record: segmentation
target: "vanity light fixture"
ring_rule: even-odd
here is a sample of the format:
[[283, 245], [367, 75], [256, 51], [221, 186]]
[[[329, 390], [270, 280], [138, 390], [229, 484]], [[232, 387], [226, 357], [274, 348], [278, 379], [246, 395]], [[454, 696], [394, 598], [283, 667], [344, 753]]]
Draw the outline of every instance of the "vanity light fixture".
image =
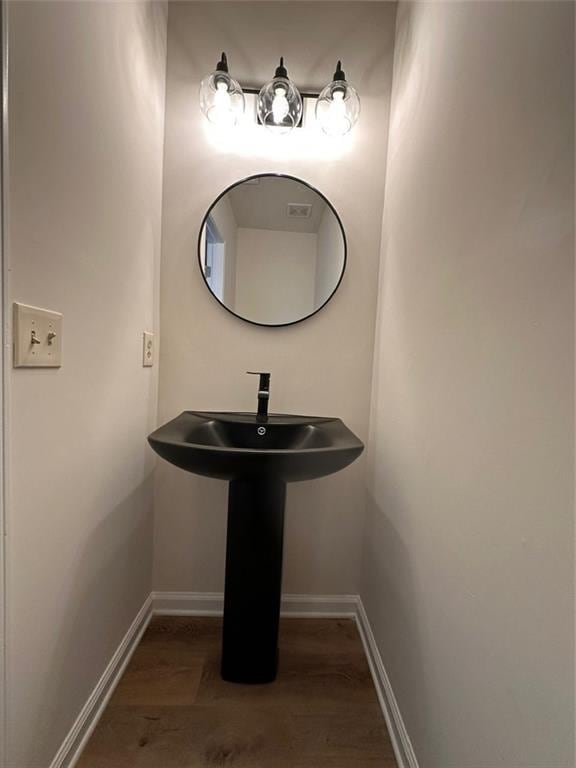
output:
[[315, 110], [316, 118], [325, 133], [332, 136], [342, 136], [349, 132], [358, 119], [360, 111], [360, 100], [356, 89], [346, 81], [345, 74], [341, 68], [341, 64], [339, 60], [332, 81], [323, 89], [317, 99]]
[[356, 88], [347, 81], [339, 60], [332, 81], [319, 93], [301, 93], [290, 79], [282, 56], [273, 78], [260, 89], [243, 87], [229, 75], [226, 53], [223, 52], [214, 72], [203, 79], [200, 88], [200, 108], [209, 121], [219, 126], [232, 127], [239, 121], [245, 110], [245, 93], [256, 100], [256, 113], [259, 122], [273, 133], [286, 134], [303, 124], [303, 100], [315, 100], [315, 117], [323, 132], [328, 135], [336, 137], [346, 135], [357, 122], [360, 112], [360, 100]]
[[228, 71], [227, 56], [223, 51], [220, 60], [216, 66], [216, 70], [203, 79], [200, 88], [200, 106], [203, 113], [209, 121], [219, 126], [234, 126], [244, 112], [245, 106], [244, 94], [239, 83], [231, 77]]
[[282, 56], [279, 65], [276, 69], [273, 79], [263, 86], [258, 94], [257, 107], [258, 118], [265, 127], [277, 133], [288, 133], [301, 123], [303, 107], [302, 98], [298, 90], [289, 78]]

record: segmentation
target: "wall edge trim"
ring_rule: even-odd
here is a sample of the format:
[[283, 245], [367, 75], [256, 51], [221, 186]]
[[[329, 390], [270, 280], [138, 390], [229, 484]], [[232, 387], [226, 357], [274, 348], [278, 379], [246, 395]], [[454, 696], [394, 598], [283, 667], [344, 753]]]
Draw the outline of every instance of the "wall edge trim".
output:
[[356, 622], [363, 645], [381, 709], [386, 722], [399, 768], [420, 768], [388, 675], [377, 645], [368, 616], [360, 596], [357, 596], [357, 603]]
[[152, 595], [149, 594], [114, 653], [100, 678], [85, 703], [72, 727], [62, 743], [49, 768], [73, 768], [80, 757], [82, 751], [95, 728], [103, 712], [144, 633], [152, 616]]

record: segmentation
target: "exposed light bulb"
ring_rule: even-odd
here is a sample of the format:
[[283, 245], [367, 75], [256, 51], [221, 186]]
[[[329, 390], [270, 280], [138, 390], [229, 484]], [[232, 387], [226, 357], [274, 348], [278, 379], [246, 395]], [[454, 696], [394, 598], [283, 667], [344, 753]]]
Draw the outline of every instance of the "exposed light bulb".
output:
[[350, 128], [350, 122], [347, 116], [346, 107], [344, 100], [344, 90], [335, 90], [333, 94], [332, 101], [330, 105], [328, 119], [330, 123], [330, 133], [337, 135], [344, 135]]
[[273, 120], [275, 124], [281, 124], [284, 120], [289, 111], [289, 104], [286, 95], [286, 89], [280, 85], [275, 88], [275, 94], [272, 105], [272, 110]]
[[235, 118], [231, 109], [231, 99], [228, 90], [227, 82], [219, 81], [217, 85], [213, 106], [210, 118], [214, 123], [222, 125], [227, 123], [234, 122]]

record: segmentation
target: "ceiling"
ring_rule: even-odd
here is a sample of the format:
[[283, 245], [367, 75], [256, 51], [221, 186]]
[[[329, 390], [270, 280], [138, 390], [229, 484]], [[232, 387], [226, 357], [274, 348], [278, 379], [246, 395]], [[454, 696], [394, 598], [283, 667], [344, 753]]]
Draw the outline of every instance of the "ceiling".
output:
[[[326, 205], [324, 199], [315, 191], [298, 181], [283, 177], [266, 177], [242, 183], [230, 191], [227, 196], [234, 214], [237, 227], [309, 233], [317, 233]], [[310, 218], [296, 218], [288, 216], [288, 205], [311, 204]]]

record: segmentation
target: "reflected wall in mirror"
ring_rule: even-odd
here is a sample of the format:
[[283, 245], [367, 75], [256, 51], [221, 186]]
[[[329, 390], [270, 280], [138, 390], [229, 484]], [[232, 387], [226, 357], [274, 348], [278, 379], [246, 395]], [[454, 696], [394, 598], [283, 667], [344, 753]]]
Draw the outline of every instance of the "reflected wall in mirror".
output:
[[326, 198], [306, 183], [291, 176], [264, 174], [246, 179], [232, 186], [219, 196], [207, 213], [202, 224], [199, 239], [199, 257], [202, 274], [209, 289], [223, 306], [238, 317], [252, 323], [269, 326], [287, 325], [299, 322], [314, 314], [328, 302], [340, 284], [346, 264], [346, 242], [343, 227], [335, 210]]

